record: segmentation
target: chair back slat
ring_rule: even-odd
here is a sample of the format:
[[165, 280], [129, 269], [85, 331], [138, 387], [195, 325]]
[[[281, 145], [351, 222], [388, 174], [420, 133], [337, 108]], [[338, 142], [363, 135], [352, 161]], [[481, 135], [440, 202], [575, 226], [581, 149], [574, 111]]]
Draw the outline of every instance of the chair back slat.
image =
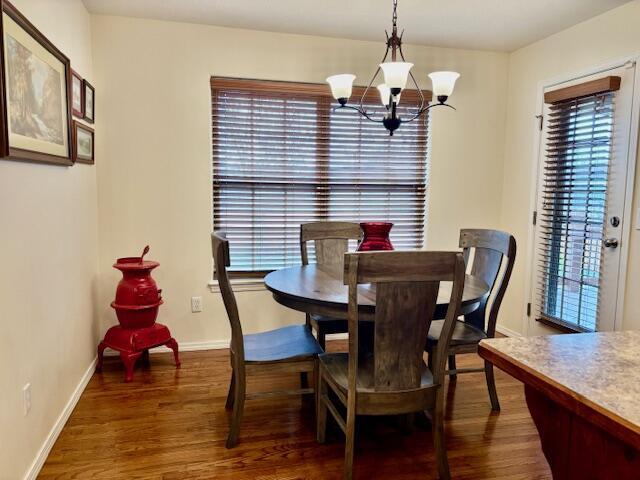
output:
[[322, 265], [338, 265], [341, 271], [342, 267], [344, 254], [348, 251], [348, 239], [324, 239], [322, 240], [315, 240], [315, 249], [316, 263]]
[[423, 356], [424, 344], [435, 309], [440, 282], [398, 282], [378, 283], [376, 287], [376, 302], [374, 348], [375, 379], [375, 388], [379, 391], [392, 391], [414, 389], [420, 386], [424, 365]]
[[343, 266], [343, 256], [348, 250], [349, 240], [359, 241], [362, 235], [360, 227], [358, 223], [348, 222], [313, 222], [311, 223], [301, 224], [300, 235], [301, 256], [303, 265], [308, 265], [309, 261], [308, 256], [308, 242], [314, 241], [316, 262], [318, 264], [329, 266], [335, 266], [341, 273]]
[[357, 286], [363, 283], [374, 283], [376, 287], [376, 297], [374, 349], [374, 383], [376, 391], [399, 391], [419, 388], [422, 373], [427, 369], [423, 359], [423, 350], [434, 314], [441, 282], [453, 282], [450, 302], [442, 332], [443, 348], [438, 347], [432, 373], [435, 383], [443, 382], [446, 359], [446, 347], [450, 341], [454, 323], [460, 311], [465, 274], [465, 266], [462, 254], [458, 252], [403, 251], [399, 252], [371, 252], [351, 253], [345, 254], [345, 283], [349, 285], [349, 377], [350, 387], [355, 389], [357, 374], [358, 342], [358, 317]]
[[231, 348], [234, 353], [234, 358], [240, 362], [244, 362], [244, 345], [243, 336], [236, 299], [229, 278], [227, 268], [230, 264], [229, 242], [224, 232], [216, 231], [211, 234], [212, 248], [214, 263], [215, 274], [227, 313], [231, 329]]
[[[489, 337], [495, 336], [495, 328], [499, 309], [511, 276], [516, 255], [516, 242], [514, 237], [506, 232], [487, 229], [463, 229], [460, 233], [460, 240], [459, 245], [463, 248], [466, 261], [470, 258], [470, 250], [474, 250], [471, 268], [471, 274], [484, 280], [490, 288], [491, 301], [488, 295], [477, 310], [465, 316], [465, 320], [478, 328], [483, 329]], [[486, 315], [487, 304], [490, 300], [489, 316]], [[501, 270], [503, 275], [498, 276]]]

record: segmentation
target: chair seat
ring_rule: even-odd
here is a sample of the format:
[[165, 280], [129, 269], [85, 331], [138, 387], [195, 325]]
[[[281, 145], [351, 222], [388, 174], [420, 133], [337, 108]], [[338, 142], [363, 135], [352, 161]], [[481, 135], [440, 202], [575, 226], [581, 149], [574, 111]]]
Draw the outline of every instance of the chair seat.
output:
[[[347, 392], [348, 380], [348, 353], [323, 353], [318, 357], [321, 364], [326, 370], [327, 374], [333, 381], [343, 392]], [[374, 359], [373, 355], [369, 355], [358, 361], [358, 372], [356, 388], [359, 393], [371, 393], [375, 392], [374, 372]], [[426, 364], [423, 364], [423, 368], [420, 388], [430, 387], [434, 385], [432, 374]]]
[[[477, 344], [483, 339], [488, 338], [485, 332], [464, 322], [464, 321], [457, 320], [453, 332], [450, 345], [452, 346]], [[440, 337], [444, 323], [444, 320], [438, 320], [436, 321], [432, 321], [428, 334], [428, 343], [432, 344], [437, 343]]]
[[324, 334], [345, 333], [348, 331], [348, 323], [346, 319], [339, 319], [322, 315], [311, 314], [310, 316], [311, 324], [319, 331]]
[[319, 344], [306, 326], [302, 325], [293, 325], [269, 331], [253, 334], [244, 334], [245, 362], [271, 362], [286, 361], [294, 359], [307, 359], [315, 356], [323, 352]]

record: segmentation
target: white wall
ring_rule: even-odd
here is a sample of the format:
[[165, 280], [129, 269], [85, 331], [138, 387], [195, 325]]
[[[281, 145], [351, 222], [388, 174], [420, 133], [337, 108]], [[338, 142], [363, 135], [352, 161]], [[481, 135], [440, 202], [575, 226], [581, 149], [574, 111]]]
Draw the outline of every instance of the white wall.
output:
[[[526, 255], [529, 248], [528, 235], [530, 216], [533, 209], [530, 203], [532, 167], [534, 163], [534, 144], [537, 140], [536, 101], [540, 82], [563, 76], [567, 76], [632, 55], [640, 55], [640, 2], [634, 1], [519, 50], [510, 55], [508, 101], [504, 169], [504, 182], [502, 192], [502, 227], [514, 233], [518, 242], [519, 256], [501, 314], [501, 323], [516, 331], [522, 331], [525, 300]], [[636, 292], [640, 289], [640, 236], [638, 231], [632, 229], [627, 276], [625, 308], [622, 329], [640, 329], [640, 300]], [[549, 330], [532, 321], [530, 334], [545, 333]], [[638, 193], [640, 189], [636, 184], [633, 212], [639, 205]]]
[[[98, 331], [94, 310], [97, 282], [97, 213], [96, 168], [86, 165], [67, 167], [0, 161], [0, 322], [2, 326], [0, 343], [0, 479], [21, 479], [36, 456], [49, 432], [94, 357]], [[13, 0], [14, 4], [61, 50], [71, 59], [72, 66], [82, 75], [92, 78], [90, 18], [80, 0]], [[28, 416], [23, 416], [22, 386], [28, 382], [32, 384], [32, 409]]]
[[[103, 126], [96, 140], [98, 162], [101, 288], [100, 313], [103, 329], [116, 322], [109, 305], [119, 276], [110, 266], [116, 257], [137, 254], [147, 242], [151, 247], [150, 257], [162, 263], [155, 276], [165, 299], [159, 320], [167, 323], [180, 342], [205, 342], [229, 338], [228, 324], [219, 294], [209, 292], [206, 285], [211, 276], [210, 234], [212, 213], [209, 80], [212, 75], [251, 78], [322, 82], [330, 73], [353, 71], [361, 84], [367, 82], [384, 49], [384, 42], [367, 42], [212, 27], [208, 26], [94, 15], [92, 23], [98, 115]], [[429, 248], [456, 248], [459, 227], [497, 227], [501, 200], [507, 54], [424, 47], [406, 46], [406, 56], [415, 63], [417, 76], [427, 88], [426, 73], [440, 69], [455, 69], [463, 74], [451, 101], [459, 111], [443, 110], [433, 111], [432, 154], [428, 241]], [[271, 328], [284, 323], [302, 321], [302, 315], [279, 307], [265, 291], [239, 293], [240, 312], [246, 331]], [[204, 296], [204, 313], [191, 314], [189, 304], [190, 296]]]

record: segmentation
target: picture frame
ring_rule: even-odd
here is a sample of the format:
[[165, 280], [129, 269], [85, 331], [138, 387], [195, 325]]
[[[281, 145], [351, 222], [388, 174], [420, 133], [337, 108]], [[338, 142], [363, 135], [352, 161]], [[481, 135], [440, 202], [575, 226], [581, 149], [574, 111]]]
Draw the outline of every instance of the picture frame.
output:
[[81, 122], [74, 120], [73, 125], [73, 158], [74, 162], [89, 164], [95, 164], [95, 145], [94, 130]]
[[92, 124], [94, 123], [95, 115], [95, 90], [93, 86], [85, 79], [83, 82], [83, 94], [84, 120]]
[[46, 163], [69, 166], [73, 164], [72, 155], [71, 68], [69, 59], [7, 0], [1, 0], [0, 69], [0, 159]]
[[73, 117], [74, 116], [81, 119], [84, 118], [84, 88], [83, 79], [76, 71], [72, 69], [71, 72], [71, 84], [72, 82], [71, 91], [71, 105]]

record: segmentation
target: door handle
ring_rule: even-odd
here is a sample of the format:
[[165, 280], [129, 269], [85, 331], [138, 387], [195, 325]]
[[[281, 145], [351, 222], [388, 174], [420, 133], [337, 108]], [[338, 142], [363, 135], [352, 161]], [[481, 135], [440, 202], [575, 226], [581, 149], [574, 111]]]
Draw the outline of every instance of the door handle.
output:
[[607, 238], [603, 240], [603, 245], [608, 248], [617, 248], [619, 244], [619, 243], [618, 239], [614, 238]]

